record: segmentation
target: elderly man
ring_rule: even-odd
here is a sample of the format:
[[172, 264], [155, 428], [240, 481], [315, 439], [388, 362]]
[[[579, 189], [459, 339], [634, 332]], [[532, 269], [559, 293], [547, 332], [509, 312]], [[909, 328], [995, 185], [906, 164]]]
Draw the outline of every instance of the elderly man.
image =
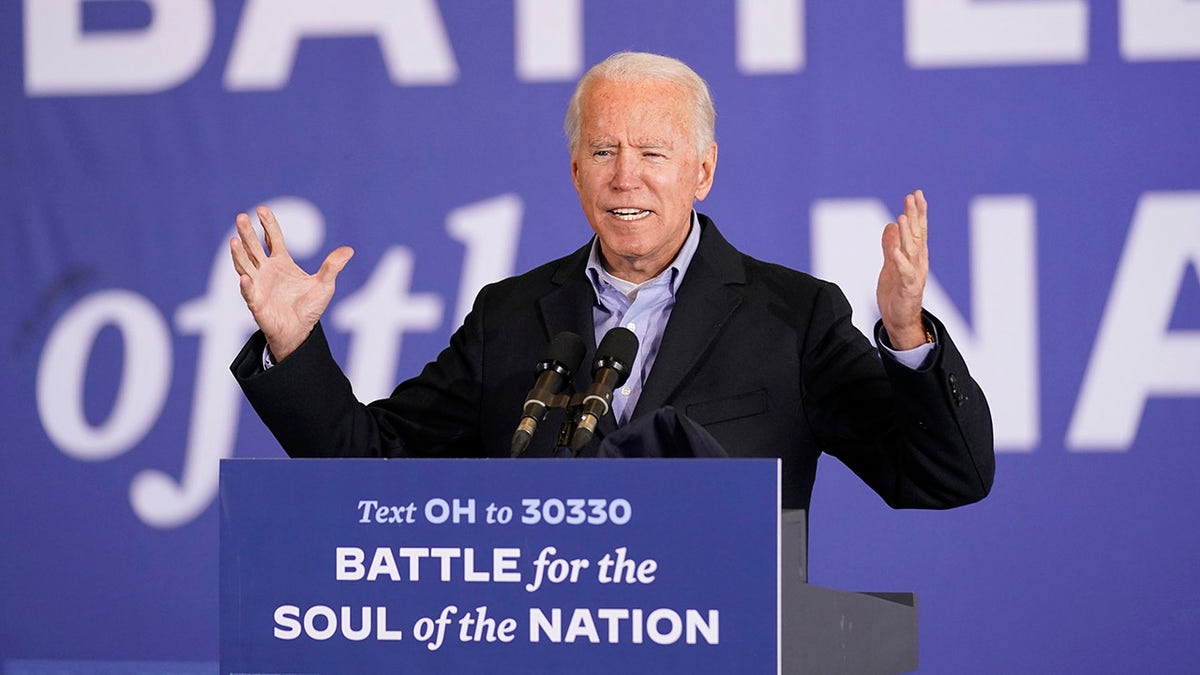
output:
[[[567, 330], [583, 336], [591, 351], [610, 327], [627, 326], [642, 343], [627, 384], [619, 390], [585, 454], [620, 426], [670, 405], [703, 427], [734, 457], [781, 457], [784, 508], [807, 507], [820, 452], [835, 455], [894, 507], [946, 508], [975, 501], [989, 493], [994, 469], [990, 414], [984, 397], [940, 322], [921, 309], [927, 272], [926, 203], [920, 190], [905, 197], [904, 212], [882, 232], [885, 262], [878, 282], [878, 351], [851, 325], [849, 305], [837, 287], [802, 273], [746, 257], [726, 242], [710, 219], [692, 209], [711, 190], [717, 159], [713, 105], [705, 82], [682, 62], [655, 54], [617, 53], [591, 69], [579, 82], [566, 115], [572, 176], [585, 216], [597, 236], [575, 253], [484, 288], [448, 347], [418, 376], [399, 385], [389, 398], [363, 406], [332, 358], [318, 320], [333, 295], [335, 278], [354, 253], [344, 246], [331, 252], [314, 276], [301, 271], [286, 252], [280, 226], [267, 208], [258, 209], [269, 253], [263, 250], [246, 214], [239, 214], [231, 251], [246, 302], [260, 328], [231, 367], [261, 418], [291, 456], [506, 456], [539, 353], [550, 337]], [[536, 436], [525, 455], [546, 457], [554, 451], [554, 434]], [[581, 391], [591, 379], [582, 371], [573, 385]]]

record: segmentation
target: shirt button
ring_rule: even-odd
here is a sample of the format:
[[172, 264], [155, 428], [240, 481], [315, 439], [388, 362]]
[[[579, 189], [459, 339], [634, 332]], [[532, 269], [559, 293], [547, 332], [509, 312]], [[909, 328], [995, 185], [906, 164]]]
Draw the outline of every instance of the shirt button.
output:
[[636, 324], [633, 322], [629, 322], [626, 326], [627, 329], [631, 331], [635, 331], [636, 329]]
[[629, 396], [631, 393], [631, 388], [627, 386], [626, 386], [621, 389], [621, 394], [625, 396]]

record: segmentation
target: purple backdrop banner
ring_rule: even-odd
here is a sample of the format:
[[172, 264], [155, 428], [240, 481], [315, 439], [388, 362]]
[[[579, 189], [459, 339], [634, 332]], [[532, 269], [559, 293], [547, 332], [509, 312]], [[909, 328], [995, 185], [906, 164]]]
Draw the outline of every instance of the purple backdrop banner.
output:
[[620, 49], [641, 49], [678, 56], [709, 80], [717, 103], [720, 156], [713, 193], [701, 206], [734, 244], [753, 255], [836, 280], [854, 305], [859, 326], [871, 325], [880, 233], [907, 191], [921, 187], [930, 199], [932, 274], [927, 305], [947, 323], [992, 402], [999, 455], [994, 494], [979, 505], [945, 513], [893, 512], [836, 462], [823, 462], [811, 508], [811, 580], [832, 588], [913, 590], [921, 596], [922, 672], [1183, 672], [1200, 659], [1196, 619], [1200, 456], [1200, 3], [1195, 0], [728, 0], [723, 2], [538, 0], [439, 3], [434, 0], [9, 0], [0, 5], [0, 281], [3, 465], [0, 475], [0, 661], [5, 672], [215, 672], [217, 653], [217, 483], [219, 458], [283, 455], [243, 400], [226, 367], [252, 328], [227, 256], [234, 215], [263, 202], [276, 208], [294, 255], [312, 269], [337, 244], [357, 248], [324, 321], [336, 355], [363, 399], [379, 397], [438, 353], [482, 284], [572, 251], [590, 236], [570, 183], [561, 119], [574, 81], [587, 66]]

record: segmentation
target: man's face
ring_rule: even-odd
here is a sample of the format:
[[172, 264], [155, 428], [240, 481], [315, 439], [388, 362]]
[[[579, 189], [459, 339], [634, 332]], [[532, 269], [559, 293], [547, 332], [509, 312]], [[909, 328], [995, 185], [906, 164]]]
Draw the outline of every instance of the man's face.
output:
[[605, 265], [615, 276], [638, 283], [657, 275], [671, 262], [688, 234], [693, 200], [703, 200], [711, 187], [717, 152], [715, 142], [700, 156], [692, 144], [691, 97], [683, 87], [660, 81], [625, 83], [598, 80], [590, 84], [582, 97], [579, 141], [572, 153], [572, 176], [586, 217], [599, 238]]

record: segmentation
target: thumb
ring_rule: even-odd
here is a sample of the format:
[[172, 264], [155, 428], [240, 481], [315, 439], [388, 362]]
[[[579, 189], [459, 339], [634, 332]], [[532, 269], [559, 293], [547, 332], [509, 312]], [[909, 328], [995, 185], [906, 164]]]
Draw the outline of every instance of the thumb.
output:
[[887, 224], [882, 232], [881, 243], [885, 262], [892, 260], [900, 246], [900, 238], [899, 227], [897, 223], [893, 222]]
[[341, 246], [334, 250], [325, 258], [316, 274], [318, 280], [324, 283], [332, 283], [354, 255], [354, 250], [348, 246]]

